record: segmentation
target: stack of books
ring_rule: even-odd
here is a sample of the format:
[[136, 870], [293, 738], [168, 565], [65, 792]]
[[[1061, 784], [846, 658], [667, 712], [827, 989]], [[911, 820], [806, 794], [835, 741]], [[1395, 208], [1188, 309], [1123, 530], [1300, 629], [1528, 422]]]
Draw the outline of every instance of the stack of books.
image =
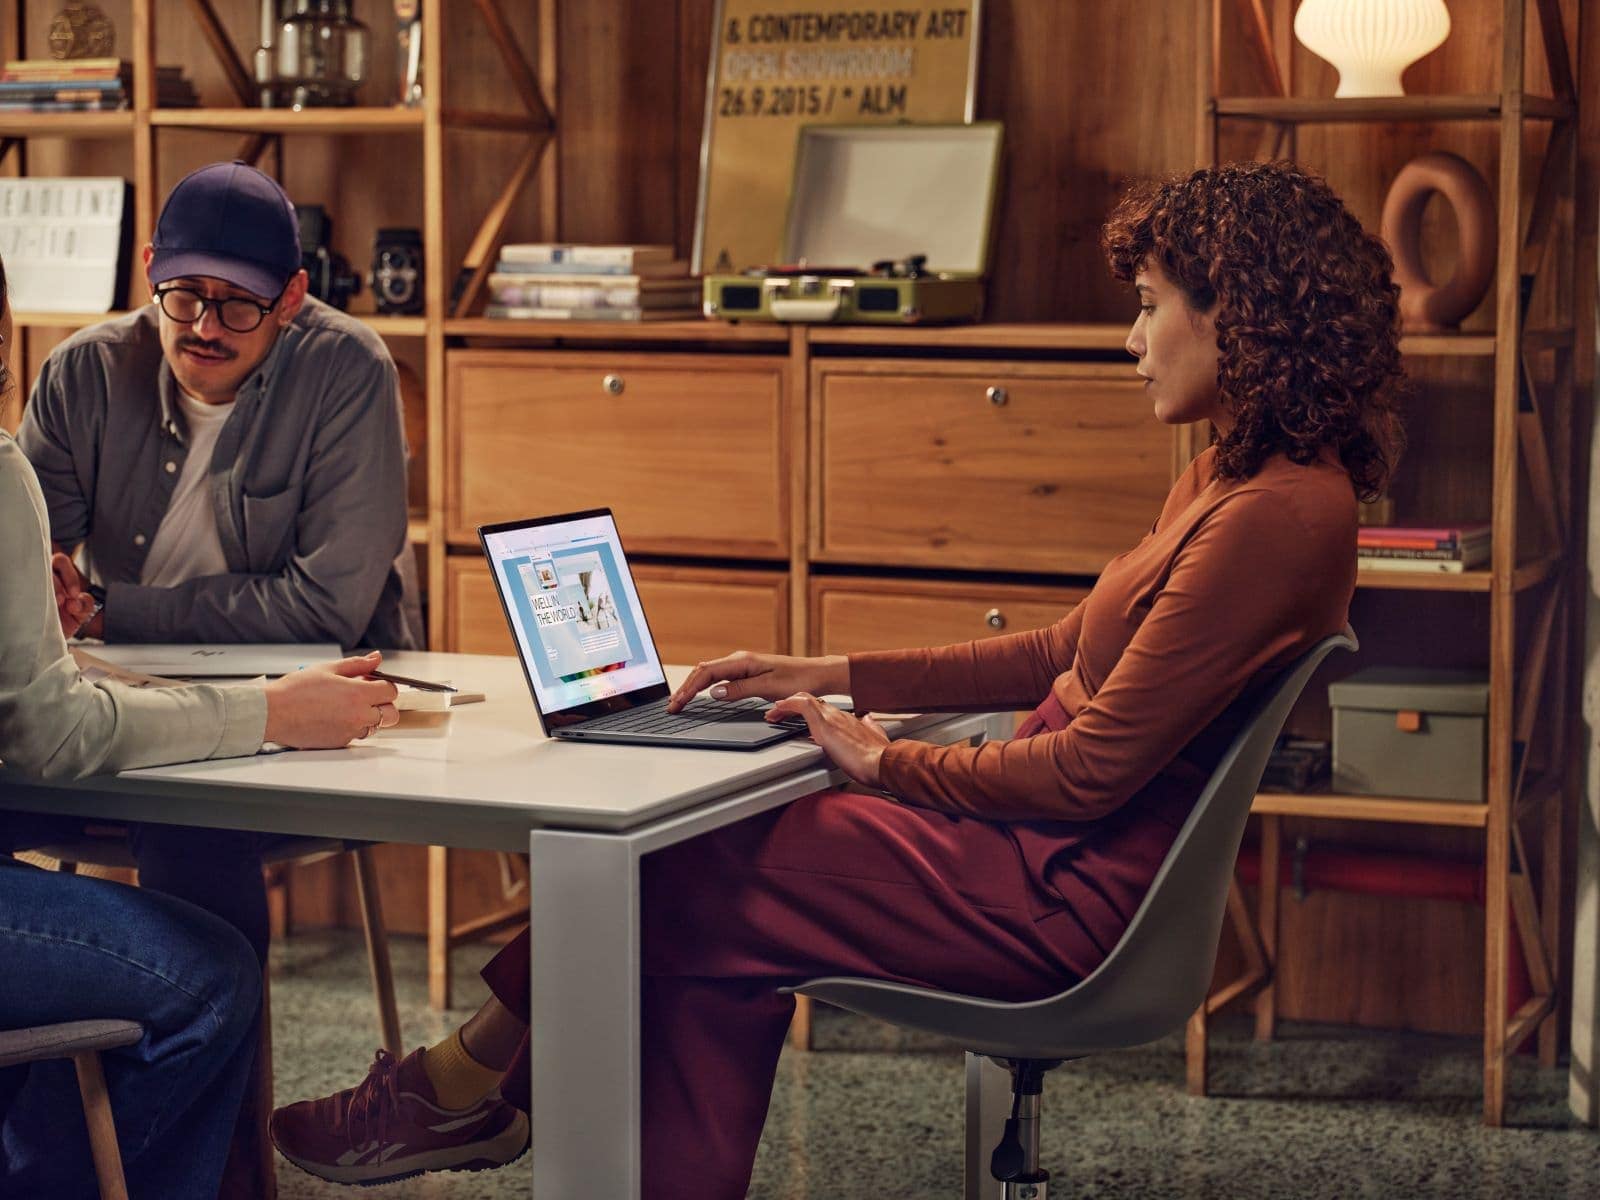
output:
[[484, 312], [490, 318], [630, 321], [695, 319], [701, 316], [699, 277], [689, 275], [687, 263], [675, 257], [671, 245], [581, 245], [539, 243], [506, 245], [488, 282], [492, 300]]
[[1491, 545], [1489, 523], [1480, 523], [1456, 527], [1364, 526], [1358, 531], [1358, 563], [1360, 570], [1370, 570], [1460, 573], [1466, 569], [1484, 564], [1489, 560]]
[[[114, 58], [12, 60], [0, 70], [0, 110], [43, 112], [88, 112], [125, 110], [130, 107], [132, 90], [131, 64]], [[157, 104], [162, 107], [195, 107], [199, 98], [179, 67], [157, 67]]]

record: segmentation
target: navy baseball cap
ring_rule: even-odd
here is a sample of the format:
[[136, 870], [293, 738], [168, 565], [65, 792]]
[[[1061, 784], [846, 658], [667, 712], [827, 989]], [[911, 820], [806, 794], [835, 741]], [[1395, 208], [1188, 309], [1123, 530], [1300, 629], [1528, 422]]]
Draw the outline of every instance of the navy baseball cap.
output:
[[150, 283], [157, 284], [181, 277], [200, 276], [217, 278], [261, 297], [276, 297], [302, 264], [297, 220], [293, 204], [276, 180], [248, 164], [236, 161], [205, 166], [184, 177], [169, 194], [157, 222], [149, 271]]

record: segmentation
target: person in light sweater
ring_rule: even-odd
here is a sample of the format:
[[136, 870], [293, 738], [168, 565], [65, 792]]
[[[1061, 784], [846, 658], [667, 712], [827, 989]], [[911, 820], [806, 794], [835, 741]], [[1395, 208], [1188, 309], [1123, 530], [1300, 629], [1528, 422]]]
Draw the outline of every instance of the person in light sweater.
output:
[[[66, 646], [63, 626], [82, 619], [63, 599], [54, 575], [45, 504], [32, 468], [8, 432], [0, 433], [0, 746], [0, 1030], [106, 1017], [139, 1021], [146, 1031], [137, 1044], [104, 1054], [105, 1070], [131, 1196], [171, 1200], [214, 1200], [255, 1050], [262, 973], [246, 938], [219, 918], [169, 895], [23, 865], [8, 852], [27, 816], [7, 810], [7, 784], [17, 778], [59, 780], [165, 763], [255, 754], [266, 741], [301, 748], [336, 748], [397, 720], [392, 683], [362, 678], [382, 662], [378, 654], [346, 659], [256, 686], [139, 689], [83, 679]], [[59, 1060], [0, 1070], [0, 1196], [85, 1200], [97, 1194], [73, 1066]], [[12, 385], [5, 358], [14, 327], [0, 264], [0, 396]]]
[[[1049, 628], [944, 647], [807, 658], [741, 652], [698, 665], [669, 703], [674, 711], [707, 687], [715, 700], [774, 699], [769, 720], [801, 715], [836, 766], [870, 793], [828, 791], [644, 857], [641, 866], [643, 1190], [650, 1200], [732, 1200], [745, 1194], [793, 1001], [778, 989], [825, 975], [869, 977], [1015, 1002], [1055, 995], [1094, 970], [1121, 937], [1220, 757], [1269, 683], [1317, 642], [1345, 628], [1356, 576], [1357, 501], [1380, 493], [1402, 449], [1398, 297], [1389, 256], [1323, 181], [1286, 162], [1219, 167], [1131, 189], [1108, 218], [1102, 239], [1114, 276], [1132, 285], [1141, 309], [1126, 342], [1155, 418], [1169, 426], [1207, 421], [1214, 439], [1179, 477], [1147, 536], [1107, 564], [1088, 597]], [[272, 1132], [281, 1153], [321, 1177], [370, 1184], [411, 1172], [491, 1165], [507, 1148], [505, 1107], [527, 1107], [529, 947], [526, 930], [483, 971], [494, 997], [448, 1040], [397, 1063], [383, 1051], [357, 1087], [278, 1110]], [[1013, 739], [972, 746], [889, 741], [877, 724], [819, 702], [825, 693], [850, 693], [856, 712], [1035, 710]]]

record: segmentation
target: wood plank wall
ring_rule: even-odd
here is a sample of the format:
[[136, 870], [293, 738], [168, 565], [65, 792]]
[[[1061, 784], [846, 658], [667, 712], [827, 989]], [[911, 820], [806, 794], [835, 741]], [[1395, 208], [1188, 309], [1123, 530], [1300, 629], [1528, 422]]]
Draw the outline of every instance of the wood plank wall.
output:
[[[1097, 243], [1098, 226], [1124, 180], [1190, 169], [1195, 160], [1194, 0], [985, 1], [978, 115], [1006, 122], [1008, 142], [990, 312], [1000, 320], [1124, 321], [1134, 313], [1127, 291], [1106, 276]], [[559, 7], [559, 219], [562, 236], [576, 240], [672, 241], [686, 253], [693, 239], [699, 148], [715, 0], [562, 0]], [[1474, 1033], [1481, 1017], [1482, 912], [1465, 906], [1323, 894], [1285, 903], [1280, 1002], [1283, 1016]], [[1411, 410], [1412, 452], [1394, 490], [1402, 517], [1437, 511], [1486, 517], [1489, 437], [1486, 366], [1414, 362], [1419, 392]], [[286, 142], [283, 174], [297, 199], [327, 203], [337, 217], [337, 248], [364, 271], [378, 226], [421, 223], [420, 138], [374, 138]], [[1406, 160], [1429, 149], [1455, 149], [1495, 180], [1497, 134], [1485, 126], [1332, 127], [1302, 132], [1298, 156], [1325, 173], [1374, 231], [1388, 182]], [[1445, 656], [1480, 666], [1486, 661], [1487, 606], [1480, 596], [1422, 601], [1397, 592], [1360, 596], [1354, 613], [1372, 661], [1385, 650], [1414, 662], [1414, 628], [1446, 628], [1462, 635], [1434, 639]], [[1498, 89], [1499, 0], [1453, 0], [1451, 39], [1406, 75], [1412, 91], [1479, 92]], [[481, 212], [499, 187], [517, 139], [507, 134], [453, 133], [448, 140], [451, 261], [463, 252]], [[514, 102], [491, 44], [468, 5], [461, 3], [447, 35], [448, 97], [461, 108], [503, 108]], [[162, 62], [184, 63], [206, 103], [228, 103], [226, 83], [180, 3], [162, 4], [158, 35]], [[1474, 858], [1474, 839], [1446, 832], [1310, 823], [1290, 831], [1315, 839]], [[380, 856], [385, 903], [395, 930], [424, 930], [422, 851], [388, 846]], [[300, 923], [355, 923], [355, 906], [336, 863], [299, 879], [293, 907]], [[34, 149], [34, 172], [128, 172], [127, 148], [85, 143]], [[171, 132], [160, 139], [163, 188], [200, 162], [233, 154], [238, 138]], [[459, 918], [493, 906], [498, 881], [487, 855], [455, 855]], [[1234, 5], [1225, 2], [1220, 37], [1230, 91], [1259, 92], [1261, 79], [1244, 49]], [[374, 69], [368, 97], [386, 96], [393, 83], [387, 5], [359, 6], [374, 31]], [[1298, 95], [1331, 95], [1333, 69], [1296, 46], [1293, 69]], [[1451, 224], [1435, 211], [1427, 225], [1428, 252], [1441, 278], [1453, 267]], [[253, 0], [219, 0], [217, 7], [241, 48], [254, 44]], [[29, 0], [30, 53], [39, 54], [53, 2]], [[1260, 143], [1258, 130], [1233, 128], [1222, 138], [1225, 155], [1250, 156]], [[535, 237], [538, 218], [530, 195], [511, 222], [510, 239]], [[527, 47], [533, 43], [533, 6], [505, 8]], [[396, 355], [420, 370], [420, 345], [396, 340]], [[1325, 728], [1325, 708], [1303, 704], [1300, 724]], [[128, 0], [103, 0], [113, 20], [128, 29]], [[28, 340], [35, 359], [47, 350], [54, 335], [35, 330]], [[1469, 328], [1492, 328], [1492, 298], [1468, 322]], [[1540, 62], [1537, 33], [1529, 33], [1530, 62]]]

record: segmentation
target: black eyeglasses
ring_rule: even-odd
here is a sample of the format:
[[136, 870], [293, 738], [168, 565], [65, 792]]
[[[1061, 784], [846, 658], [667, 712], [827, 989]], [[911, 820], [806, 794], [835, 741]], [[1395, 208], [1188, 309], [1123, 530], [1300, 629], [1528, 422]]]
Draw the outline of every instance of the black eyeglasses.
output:
[[249, 333], [258, 328], [268, 315], [274, 311], [281, 296], [274, 298], [270, 305], [264, 306], [251, 299], [239, 297], [209, 298], [187, 287], [175, 286], [155, 290], [154, 296], [168, 318], [181, 324], [191, 325], [200, 321], [208, 307], [213, 308], [224, 328], [236, 333]]

